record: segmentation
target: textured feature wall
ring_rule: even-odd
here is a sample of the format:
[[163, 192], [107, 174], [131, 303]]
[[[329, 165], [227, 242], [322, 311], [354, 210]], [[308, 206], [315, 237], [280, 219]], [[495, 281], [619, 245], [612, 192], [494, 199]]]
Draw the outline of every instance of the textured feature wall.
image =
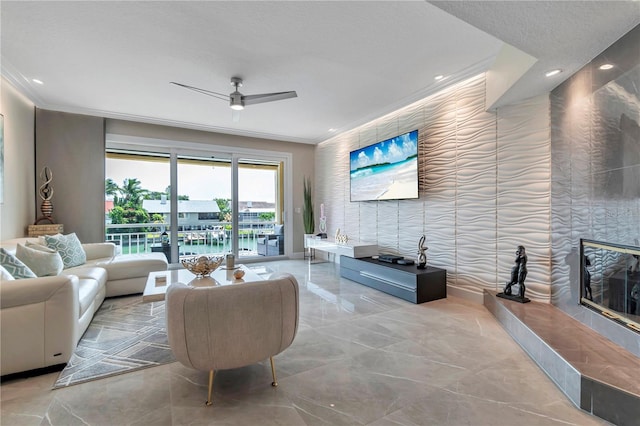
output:
[[[339, 228], [353, 240], [377, 243], [381, 252], [396, 253], [411, 258], [417, 258], [417, 243], [422, 234], [426, 234], [428, 264], [448, 269], [448, 286], [471, 296], [481, 296], [483, 289], [500, 290], [509, 279], [517, 245], [526, 245], [529, 257], [528, 296], [547, 302], [550, 297], [550, 152], [549, 107], [548, 97], [533, 98], [518, 105], [493, 112], [485, 112], [485, 78], [480, 75], [401, 110], [319, 144], [316, 153], [316, 203], [325, 203], [329, 235]], [[350, 202], [348, 160], [350, 151], [414, 129], [419, 129], [419, 162], [420, 198], [416, 200]]]
[[497, 211], [498, 251], [501, 255], [511, 249], [513, 254], [512, 258], [500, 256], [498, 260], [498, 271], [505, 271], [513, 264], [515, 257], [515, 248], [521, 241], [525, 245], [529, 258], [528, 264], [527, 291], [536, 296], [549, 296], [551, 261], [551, 206], [550, 202], [551, 186], [551, 154], [549, 120], [550, 107], [548, 97], [544, 96], [530, 99], [515, 107], [506, 107], [498, 109], [498, 207]]

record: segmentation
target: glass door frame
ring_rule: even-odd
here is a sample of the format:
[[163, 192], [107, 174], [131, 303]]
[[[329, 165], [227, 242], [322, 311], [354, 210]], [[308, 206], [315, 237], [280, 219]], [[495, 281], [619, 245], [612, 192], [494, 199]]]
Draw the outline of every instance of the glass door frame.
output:
[[[238, 259], [238, 236], [239, 226], [238, 197], [238, 168], [239, 160], [249, 158], [278, 162], [282, 164], [284, 171], [281, 175], [285, 181], [279, 183], [283, 190], [282, 198], [284, 199], [282, 216], [285, 232], [284, 240], [285, 244], [284, 256], [291, 255], [293, 248], [293, 215], [288, 213], [293, 211], [293, 198], [292, 153], [288, 152], [263, 150], [231, 146], [142, 137], [107, 133], [105, 149], [117, 149], [170, 154], [170, 172], [171, 194], [170, 198], [171, 212], [171, 223], [178, 223], [178, 179], [177, 172], [179, 155], [201, 156], [206, 157], [218, 156], [232, 162], [232, 245], [234, 254]], [[174, 225], [171, 229], [171, 241], [178, 241], [178, 227]], [[179, 259], [179, 250], [177, 245], [172, 245], [172, 259]], [[243, 258], [244, 261], [264, 260], [263, 258]]]

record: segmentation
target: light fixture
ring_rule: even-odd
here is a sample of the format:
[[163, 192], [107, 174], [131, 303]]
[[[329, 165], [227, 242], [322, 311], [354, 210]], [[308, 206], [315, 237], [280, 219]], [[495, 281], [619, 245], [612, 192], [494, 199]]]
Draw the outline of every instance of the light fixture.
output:
[[331, 132], [335, 132], [337, 130], [335, 128], [331, 128], [327, 131]]
[[546, 77], [550, 77], [558, 74], [562, 72], [562, 70], [560, 69], [556, 69], [549, 71], [546, 73], [545, 74]]
[[600, 70], [609, 70], [613, 68], [615, 66], [612, 64], [606, 63], [608, 64], [604, 64], [599, 67]]
[[37, 84], [42, 85], [44, 84], [41, 80], [37, 79], [33, 78], [35, 79], [32, 79], [32, 83], [33, 82]]
[[445, 77], [442, 75], [438, 75], [434, 77], [434, 80], [438, 81], [443, 79]]
[[244, 109], [244, 103], [242, 99], [242, 94], [240, 93], [237, 90], [231, 94], [230, 97], [230, 105], [231, 109], [239, 111]]

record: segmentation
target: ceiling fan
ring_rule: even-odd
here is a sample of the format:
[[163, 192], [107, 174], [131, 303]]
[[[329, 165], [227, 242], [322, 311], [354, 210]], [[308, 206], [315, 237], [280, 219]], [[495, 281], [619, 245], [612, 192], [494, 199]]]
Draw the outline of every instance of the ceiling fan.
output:
[[[243, 110], [245, 106], [250, 105], [287, 99], [297, 97], [297, 93], [293, 91], [268, 93], [251, 95], [244, 95], [237, 90], [243, 85], [243, 80], [238, 77], [231, 77], [231, 84], [235, 90], [228, 95], [207, 90], [176, 82], [169, 82], [172, 84], [222, 100], [228, 101], [232, 110], [237, 111]], [[234, 121], [238, 121], [239, 115], [235, 112], [233, 116]]]

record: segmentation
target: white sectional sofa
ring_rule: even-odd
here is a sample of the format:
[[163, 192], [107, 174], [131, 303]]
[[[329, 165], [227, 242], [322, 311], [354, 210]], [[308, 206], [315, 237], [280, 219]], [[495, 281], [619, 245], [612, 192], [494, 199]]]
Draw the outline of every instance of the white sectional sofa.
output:
[[[82, 244], [87, 259], [85, 264], [62, 270], [59, 275], [11, 280], [0, 280], [0, 376], [68, 362], [76, 346], [105, 297], [142, 293], [150, 272], [168, 269], [167, 259], [163, 253], [120, 255], [116, 253], [116, 246], [111, 243]], [[18, 244], [38, 243], [38, 238], [19, 238], [0, 242], [0, 247], [14, 255]]]

